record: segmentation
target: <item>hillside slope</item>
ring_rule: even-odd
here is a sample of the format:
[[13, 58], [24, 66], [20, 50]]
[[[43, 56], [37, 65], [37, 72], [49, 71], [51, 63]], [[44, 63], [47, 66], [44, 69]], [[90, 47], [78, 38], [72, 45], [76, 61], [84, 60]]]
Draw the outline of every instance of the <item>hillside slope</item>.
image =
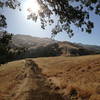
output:
[[45, 46], [49, 44], [55, 43], [55, 41], [51, 39], [47, 38], [45, 38], [33, 37], [29, 35], [25, 35], [17, 34], [18, 35], [13, 35], [12, 40], [12, 42], [13, 46], [20, 47], [33, 48], [34, 48], [44, 45]]
[[18, 48], [16, 47], [24, 48], [22, 47], [26, 48], [25, 52], [20, 54], [19, 56], [19, 53], [17, 57], [14, 58], [20, 59], [25, 58], [42, 57], [57, 56], [62, 56], [60, 55], [67, 56], [74, 56], [87, 55], [100, 53], [100, 47], [98, 46], [92, 46], [88, 47], [90, 46], [81, 45], [73, 43], [67, 41], [65, 42], [55, 41], [51, 39], [47, 38], [42, 38], [34, 37], [26, 35], [14, 35], [12, 41], [12, 45], [11, 43], [12, 48]]
[[0, 67], [0, 100], [100, 100], [100, 55], [90, 55], [92, 56], [73, 57], [61, 57], [63, 56], [58, 57], [54, 57], [31, 59], [22, 60], [11, 62], [9, 63]]

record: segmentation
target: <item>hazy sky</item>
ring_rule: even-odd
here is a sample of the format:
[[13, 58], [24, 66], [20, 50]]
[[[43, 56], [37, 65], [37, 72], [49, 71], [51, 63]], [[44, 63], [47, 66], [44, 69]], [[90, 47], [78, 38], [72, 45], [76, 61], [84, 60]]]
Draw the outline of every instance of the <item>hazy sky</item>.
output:
[[[39, 21], [36, 23], [30, 20], [27, 20], [26, 17], [26, 13], [23, 11], [20, 12], [16, 10], [8, 9], [2, 9], [4, 10], [0, 10], [0, 12], [4, 13], [6, 15], [7, 19], [7, 25], [8, 23], [7, 31], [15, 34], [23, 34], [30, 35], [38, 37], [51, 37], [51, 28], [53, 27], [47, 27], [46, 30], [42, 30], [40, 26], [40, 22]], [[70, 39], [67, 34], [67, 33], [64, 32], [59, 34], [55, 37], [56, 40], [67, 41], [65, 40], [69, 41], [74, 42], [87, 44], [100, 45], [100, 17], [93, 14], [91, 14], [91, 18], [93, 22], [94, 20], [95, 28], [93, 30], [92, 34], [89, 34], [81, 32], [78, 28], [74, 27], [73, 28], [75, 31], [75, 35]]]

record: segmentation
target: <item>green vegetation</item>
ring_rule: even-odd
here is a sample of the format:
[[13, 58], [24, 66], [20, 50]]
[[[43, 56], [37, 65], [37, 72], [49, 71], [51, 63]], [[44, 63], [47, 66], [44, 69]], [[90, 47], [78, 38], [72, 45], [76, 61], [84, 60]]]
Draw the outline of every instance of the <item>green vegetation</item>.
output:
[[9, 42], [10, 42], [12, 35], [13, 34], [8, 34], [7, 32], [4, 32], [0, 33], [0, 64], [3, 64], [9, 61], [10, 59], [11, 61], [12, 53], [10, 50]]

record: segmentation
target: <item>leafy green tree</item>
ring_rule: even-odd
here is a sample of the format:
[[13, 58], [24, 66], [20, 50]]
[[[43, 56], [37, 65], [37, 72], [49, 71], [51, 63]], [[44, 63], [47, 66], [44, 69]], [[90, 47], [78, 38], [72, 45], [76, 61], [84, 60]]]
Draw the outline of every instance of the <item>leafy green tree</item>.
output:
[[[6, 20], [6, 16], [4, 16], [0, 11], [0, 65], [6, 63], [11, 60], [12, 60], [15, 55], [14, 51], [12, 51], [10, 45], [9, 45], [11, 41], [12, 37], [12, 34], [7, 33], [6, 30], [7, 25]], [[10, 7], [8, 8], [16, 9], [17, 6], [18, 8], [19, 4], [16, 0], [0, 0], [0, 9], [3, 9], [3, 7]]]
[[[8, 62], [10, 54], [9, 48], [10, 49], [9, 47], [9, 43], [11, 39], [12, 35], [7, 33], [7, 32], [3, 29], [7, 27], [6, 18], [5, 16], [0, 13], [0, 64], [4, 64], [4, 63]], [[0, 7], [2, 7], [1, 1], [0, 3]]]
[[9, 43], [12, 37], [12, 34], [8, 34], [5, 30], [5, 32], [0, 33], [0, 64], [3, 64], [11, 60], [12, 55], [12, 51], [11, 53]]

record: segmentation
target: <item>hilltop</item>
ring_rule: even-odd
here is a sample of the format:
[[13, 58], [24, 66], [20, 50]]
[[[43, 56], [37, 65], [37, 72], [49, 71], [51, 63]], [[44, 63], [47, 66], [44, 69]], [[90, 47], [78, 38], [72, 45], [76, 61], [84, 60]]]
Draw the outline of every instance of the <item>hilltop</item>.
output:
[[26, 59], [10, 62], [7, 64], [1, 66], [0, 69], [0, 100], [99, 100], [100, 98], [100, 55], [93, 55], [89, 56], [71, 57], [65, 57], [61, 56], [57, 57], [46, 57], [42, 58]]
[[12, 45], [16, 47], [21, 47], [32, 48], [36, 48], [43, 45], [47, 45], [50, 44], [55, 43], [55, 41], [49, 38], [45, 38], [35, 37], [28, 35], [16, 34], [18, 35], [13, 35], [12, 40]]

